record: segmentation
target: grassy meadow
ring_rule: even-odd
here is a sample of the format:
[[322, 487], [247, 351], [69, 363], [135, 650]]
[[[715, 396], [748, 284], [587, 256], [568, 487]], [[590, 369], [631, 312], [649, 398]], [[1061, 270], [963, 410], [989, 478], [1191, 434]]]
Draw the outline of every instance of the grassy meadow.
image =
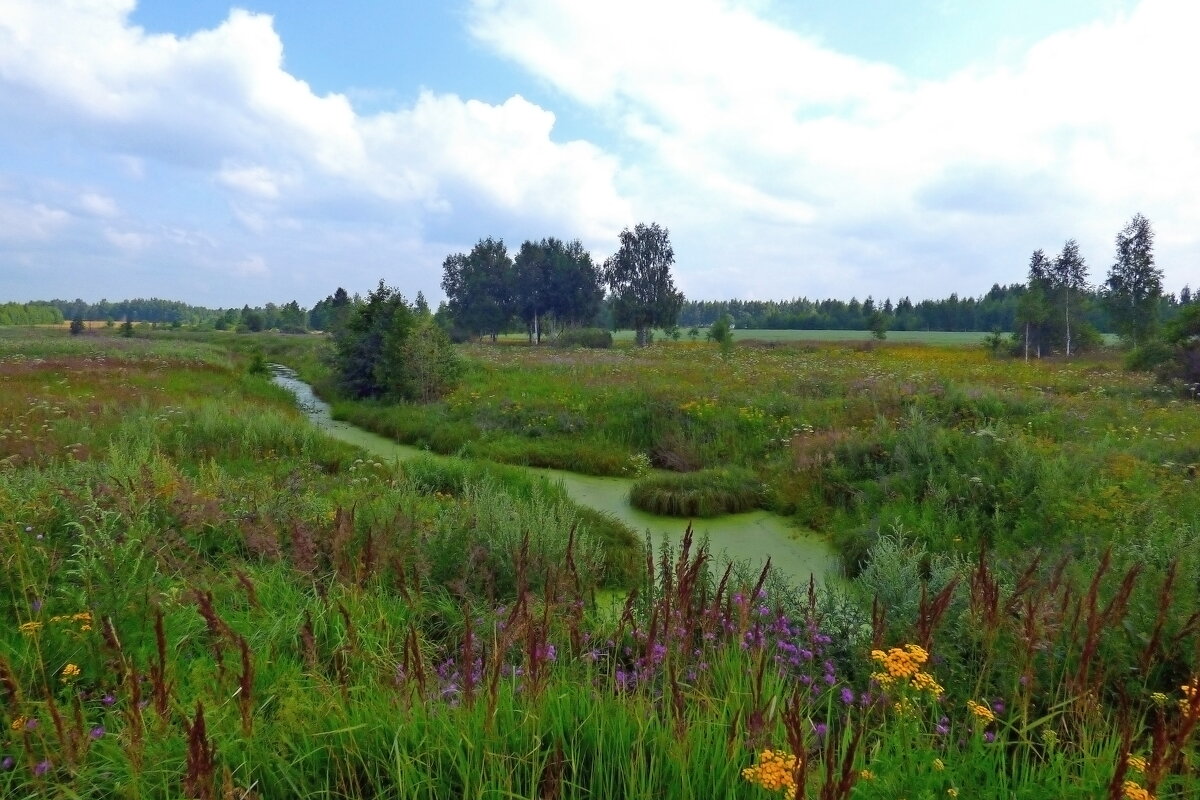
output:
[[[333, 400], [322, 337], [159, 332], [130, 339], [27, 330], [0, 331], [0, 796], [68, 798], [502, 798], [719, 797], [922, 798], [1189, 798], [1200, 792], [1193, 732], [1200, 721], [1200, 505], [1194, 483], [1200, 448], [1197, 407], [1120, 368], [1118, 355], [1031, 364], [991, 357], [981, 348], [908, 344], [741, 343], [726, 355], [710, 344], [681, 342], [598, 351], [469, 344], [464, 382], [442, 402], [421, 407], [335, 401], [336, 415], [395, 439], [466, 458], [386, 464], [319, 434], [256, 367], [264, 361], [286, 362]], [[845, 558], [849, 580], [827, 590], [710, 559], [702, 541], [649, 553], [634, 532], [571, 504], [559, 488], [496, 461], [633, 477], [640, 504], [689, 516], [749, 505], [768, 508], [829, 536]]]

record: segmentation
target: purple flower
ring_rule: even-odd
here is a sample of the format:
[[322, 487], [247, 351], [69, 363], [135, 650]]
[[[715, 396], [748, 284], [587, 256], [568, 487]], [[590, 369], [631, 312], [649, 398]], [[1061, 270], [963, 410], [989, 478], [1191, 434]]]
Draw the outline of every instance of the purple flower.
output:
[[106, 732], [105, 728], [101, 725], [97, 725], [90, 730], [89, 735], [93, 740], [96, 740], [102, 738]]
[[104, 706], [109, 707], [116, 703], [116, 699], [114, 695], [109, 692], [102, 697], [101, 701]]
[[31, 718], [26, 721], [24, 726], [26, 731], [33, 731], [37, 728], [39, 724], [39, 720], [36, 718]]
[[994, 731], [986, 731], [984, 734], [984, 741], [988, 743], [993, 743], [996, 737]]
[[31, 603], [31, 610], [33, 613], [37, 613], [41, 610], [43, 605], [40, 599], [34, 598]]
[[855, 698], [854, 693], [849, 687], [842, 687], [840, 694], [841, 702], [846, 705], [849, 705], [853, 703]]
[[817, 723], [814, 729], [815, 735], [819, 738], [823, 738], [827, 733], [828, 729], [826, 723]]
[[935, 730], [938, 735], [947, 735], [949, 732], [949, 721], [948, 717], [943, 716], [939, 720], [936, 726]]
[[37, 776], [42, 776], [50, 769], [51, 765], [50, 760], [43, 760], [36, 765], [33, 769], [34, 774]]
[[1003, 714], [1005, 710], [1005, 706], [1002, 700], [999, 699], [993, 702], [992, 707], [993, 711], [997, 714]]
[[10, 770], [15, 766], [15, 760], [10, 756], [6, 756], [2, 759], [0, 759], [0, 769], [5, 771]]

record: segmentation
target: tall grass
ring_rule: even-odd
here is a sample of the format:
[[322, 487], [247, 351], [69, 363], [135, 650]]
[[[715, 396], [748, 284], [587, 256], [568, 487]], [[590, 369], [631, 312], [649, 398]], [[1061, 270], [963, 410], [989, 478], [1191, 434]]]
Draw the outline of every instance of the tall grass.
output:
[[[1099, 536], [1047, 554], [952, 553], [921, 530], [886, 525], [864, 544], [860, 575], [828, 592], [715, 563], [692, 537], [641, 561], [615, 614], [591, 601], [611, 562], [612, 545], [550, 485], [461, 461], [424, 459], [396, 467], [308, 436], [304, 421], [238, 368], [141, 358], [100, 370], [80, 354], [41, 367], [18, 359], [1, 361], [0, 508], [0, 796], [69, 797], [780, 797], [1123, 797], [1143, 789], [1162, 799], [1196, 797], [1194, 729], [1200, 721], [1195, 527], [1158, 521], [1141, 537]], [[902, 425], [849, 429], [840, 437], [802, 430], [779, 451], [831, 496], [863, 492], [888, 464], [934, 480], [948, 463], [972, 472], [953, 492], [969, 492], [994, 457], [1014, 470], [1048, 431], [991, 424], [992, 433], [973, 437], [992, 398], [947, 401], [967, 427], [937, 434], [928, 408], [911, 412], [909, 439], [889, 439]], [[1114, 458], [1099, 473], [1142, 492], [1142, 464]]]

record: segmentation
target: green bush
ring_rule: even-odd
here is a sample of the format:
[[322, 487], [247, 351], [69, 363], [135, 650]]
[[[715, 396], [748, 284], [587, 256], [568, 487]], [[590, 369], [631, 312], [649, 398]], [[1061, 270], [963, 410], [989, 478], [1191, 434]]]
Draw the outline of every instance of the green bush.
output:
[[1170, 361], [1174, 355], [1173, 350], [1166, 342], [1156, 340], [1147, 342], [1130, 350], [1125, 359], [1125, 366], [1127, 370], [1144, 372], [1150, 371]]

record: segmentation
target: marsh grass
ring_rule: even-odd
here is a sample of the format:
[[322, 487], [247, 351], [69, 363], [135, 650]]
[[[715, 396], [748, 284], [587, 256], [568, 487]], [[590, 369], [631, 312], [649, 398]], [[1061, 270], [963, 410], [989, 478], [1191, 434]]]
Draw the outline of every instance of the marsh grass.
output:
[[[717, 563], [689, 536], [656, 554], [623, 550], [625, 604], [617, 614], [592, 606], [613, 551], [588, 516], [561, 504], [556, 487], [468, 462], [422, 458], [398, 467], [310, 436], [305, 421], [237, 360], [194, 359], [176, 342], [155, 354], [66, 353], [42, 363], [17, 355], [0, 360], [0, 553], [0, 797], [181, 797], [779, 797], [742, 777], [769, 749], [799, 756], [791, 776], [797, 798], [1015, 797], [1120, 798], [1130, 780], [1161, 798], [1192, 798], [1199, 792], [1193, 735], [1200, 718], [1196, 542], [1179, 471], [1144, 461], [1190, 448], [1163, 433], [1190, 430], [1181, 411], [1117, 377], [1103, 396], [1069, 368], [1050, 403], [1037, 390], [1019, 398], [1035, 429], [986, 417], [1016, 406], [1002, 386], [989, 395], [922, 399], [906, 411], [901, 390], [837, 404], [810, 374], [800, 378], [826, 423], [845, 413], [863, 421], [834, 436], [792, 421], [775, 457], [829, 496], [899, 504], [909, 491], [933, 492], [952, 465], [963, 478], [935, 507], [958, 513], [1003, 501], [1009, 491], [1043, 492], [1045, 460], [1100, 451], [1106, 458], [1053, 485], [1040, 514], [1078, 514], [1069, 494], [1123, 487], [1106, 506], [1119, 509], [1095, 535], [1036, 556], [944, 547], [933, 515], [919, 527], [883, 525], [864, 547], [863, 570], [835, 595]], [[872, 650], [920, 644], [941, 694], [880, 682]], [[1092, 452], [1057, 415], [1060, 400], [1088, 427], [1093, 403], [1110, 412]], [[973, 487], [994, 458], [1006, 470], [1033, 470], [1012, 488]], [[894, 497], [868, 495], [875, 470], [904, 476]], [[760, 425], [738, 406], [711, 405], [731, 425]], [[1166, 496], [1178, 499], [1149, 517], [1139, 503]], [[1130, 403], [1143, 412], [1136, 423], [1118, 413]], [[939, 411], [953, 411], [956, 424], [939, 426]], [[1145, 535], [1115, 535], [1136, 523]]]
[[687, 518], [702, 518], [749, 511], [762, 507], [767, 497], [763, 482], [753, 471], [743, 468], [719, 468], [678, 475], [656, 474], [640, 478], [634, 483], [630, 491], [630, 502], [635, 507], [655, 514]]

